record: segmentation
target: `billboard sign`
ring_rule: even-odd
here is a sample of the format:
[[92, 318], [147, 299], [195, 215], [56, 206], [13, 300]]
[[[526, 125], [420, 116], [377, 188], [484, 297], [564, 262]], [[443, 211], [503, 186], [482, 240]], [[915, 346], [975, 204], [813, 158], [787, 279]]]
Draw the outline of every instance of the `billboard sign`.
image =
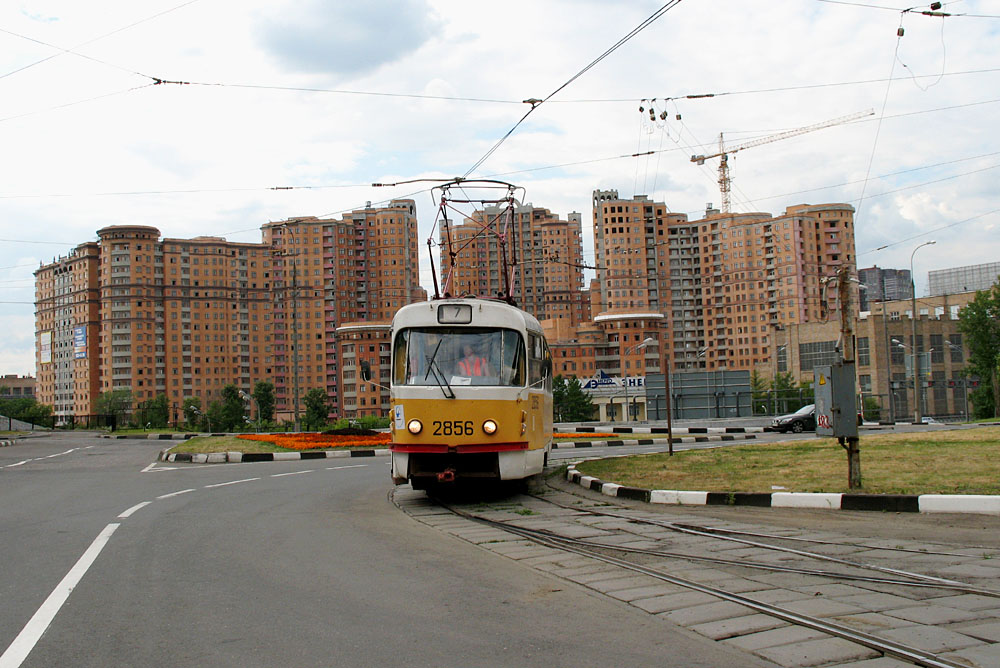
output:
[[75, 359], [87, 358], [87, 335], [86, 326], [78, 326], [73, 329], [74, 360]]
[[50, 330], [40, 332], [39, 342], [40, 364], [46, 364], [51, 363], [52, 359], [52, 332]]

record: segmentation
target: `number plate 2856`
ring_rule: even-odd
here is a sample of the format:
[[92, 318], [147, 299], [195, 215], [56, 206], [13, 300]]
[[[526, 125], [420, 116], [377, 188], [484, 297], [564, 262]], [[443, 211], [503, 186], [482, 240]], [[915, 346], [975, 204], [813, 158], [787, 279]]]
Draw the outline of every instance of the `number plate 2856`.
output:
[[470, 436], [474, 434], [474, 425], [473, 421], [452, 421], [446, 420], [444, 421], [433, 421], [433, 435], [438, 436]]

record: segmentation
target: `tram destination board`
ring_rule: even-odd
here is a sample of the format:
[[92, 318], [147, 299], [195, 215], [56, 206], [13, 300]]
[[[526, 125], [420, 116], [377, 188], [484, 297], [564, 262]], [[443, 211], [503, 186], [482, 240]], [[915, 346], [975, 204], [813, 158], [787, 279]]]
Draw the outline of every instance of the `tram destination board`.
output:
[[816, 432], [817, 436], [858, 438], [857, 414], [855, 407], [855, 366], [853, 362], [843, 362], [834, 365], [826, 366], [818, 366], [814, 368], [814, 377]]

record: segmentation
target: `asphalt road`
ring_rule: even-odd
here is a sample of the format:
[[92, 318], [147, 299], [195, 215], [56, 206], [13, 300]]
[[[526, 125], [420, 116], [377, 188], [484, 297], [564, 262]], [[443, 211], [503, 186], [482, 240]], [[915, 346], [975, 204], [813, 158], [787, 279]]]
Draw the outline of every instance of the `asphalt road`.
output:
[[749, 656], [683, 631], [670, 623], [489, 552], [413, 520], [389, 502], [388, 461], [384, 458], [229, 465], [152, 465], [162, 444], [154, 441], [111, 441], [69, 434], [30, 440], [0, 451], [0, 601], [0, 668], [23, 666], [360, 666], [397, 664], [411, 666], [499, 666], [656, 665], [677, 666], [766, 665]]

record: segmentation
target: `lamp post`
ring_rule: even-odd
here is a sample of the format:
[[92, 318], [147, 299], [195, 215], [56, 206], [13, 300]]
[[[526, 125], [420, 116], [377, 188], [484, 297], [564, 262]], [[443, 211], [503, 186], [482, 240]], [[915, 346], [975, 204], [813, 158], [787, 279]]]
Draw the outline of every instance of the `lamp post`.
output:
[[[650, 337], [648, 337], [639, 344], [625, 349], [621, 356], [621, 362], [622, 380], [625, 391], [625, 399], [623, 407], [623, 413], [627, 418], [628, 412], [629, 394], [627, 380], [628, 376], [625, 370], [624, 358], [628, 355], [630, 351], [634, 352], [640, 349], [643, 349], [650, 345], [656, 344], [656, 340]], [[633, 405], [633, 412], [635, 412], [635, 408]]]
[[[961, 380], [963, 388], [964, 398], [964, 407], [965, 421], [969, 423], [968, 394], [968, 379], [964, 376]], [[953, 350], [957, 350], [963, 354], [963, 360], [964, 358], [964, 352], [962, 347], [953, 343], [948, 339], [943, 342]]]
[[[250, 413], [252, 409], [253, 405], [253, 397], [242, 390], [238, 390], [238, 394], [241, 400], [247, 402], [248, 406], [248, 413]], [[251, 420], [250, 420], [248, 415], [243, 418], [248, 426], [252, 424]], [[257, 430], [259, 433], [259, 412], [260, 414], [259, 403], [258, 406], [258, 426]]]
[[892, 390], [891, 352], [889, 343], [888, 322], [888, 314], [886, 308], [887, 301], [883, 291], [882, 306], [882, 317], [883, 331], [886, 348], [886, 386], [888, 394], [888, 398], [890, 417], [890, 422], [895, 424], [895, 415], [894, 394]]
[[915, 402], [914, 409], [914, 424], [922, 424], [922, 411], [920, 403], [921, 390], [918, 386], [918, 382], [920, 366], [919, 357], [919, 347], [917, 343], [917, 329], [916, 324], [918, 315], [916, 305], [916, 296], [913, 263], [913, 259], [916, 251], [925, 246], [932, 245], [937, 241], [931, 240], [917, 246], [911, 254], [911, 288], [912, 292], [911, 297], [911, 336], [912, 334], [914, 381]]

